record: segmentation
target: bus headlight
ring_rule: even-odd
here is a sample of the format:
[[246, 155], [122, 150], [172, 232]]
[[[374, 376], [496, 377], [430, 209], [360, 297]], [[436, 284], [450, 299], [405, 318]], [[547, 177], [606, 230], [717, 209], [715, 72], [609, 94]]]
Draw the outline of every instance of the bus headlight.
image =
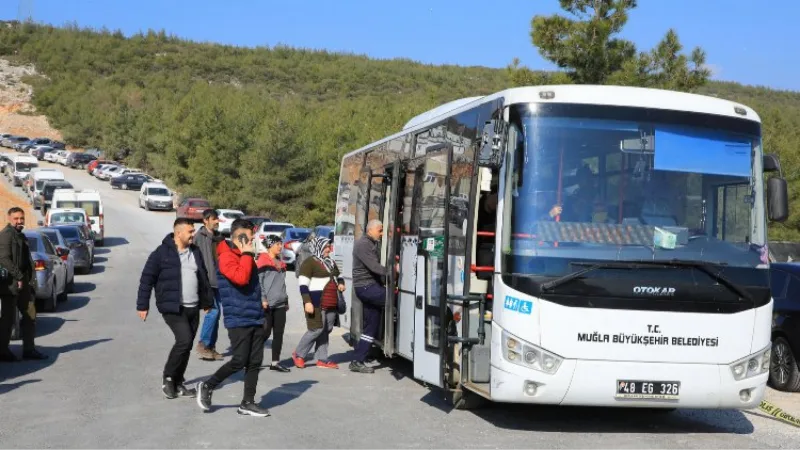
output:
[[504, 331], [502, 333], [502, 348], [503, 358], [508, 362], [528, 368], [550, 374], [556, 373], [564, 359], [556, 355], [530, 343], [524, 341]]
[[760, 351], [739, 360], [729, 365], [735, 380], [739, 381], [748, 378], [767, 372], [770, 366], [771, 345]]

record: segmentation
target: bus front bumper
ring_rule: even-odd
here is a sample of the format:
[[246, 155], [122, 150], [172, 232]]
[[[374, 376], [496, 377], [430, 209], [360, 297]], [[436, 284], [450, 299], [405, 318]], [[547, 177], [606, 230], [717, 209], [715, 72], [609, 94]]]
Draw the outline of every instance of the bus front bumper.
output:
[[[601, 406], [614, 407], [748, 409], [757, 407], [764, 396], [768, 372], [738, 381], [734, 380], [729, 365], [706, 364], [656, 363], [576, 360], [565, 359], [555, 375], [551, 375], [502, 361], [499, 367], [493, 362], [491, 369], [491, 398], [498, 402]], [[679, 399], [639, 399], [621, 398], [617, 396], [617, 384], [622, 380], [680, 382]]]

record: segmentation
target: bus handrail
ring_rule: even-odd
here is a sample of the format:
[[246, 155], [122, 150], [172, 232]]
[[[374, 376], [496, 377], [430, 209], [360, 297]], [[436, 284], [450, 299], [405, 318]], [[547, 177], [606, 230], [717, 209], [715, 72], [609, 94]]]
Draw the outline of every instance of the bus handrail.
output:
[[478, 327], [477, 331], [478, 335], [478, 339], [472, 338], [461, 338], [457, 336], [448, 336], [448, 343], [460, 343], [470, 345], [478, 344], [480, 345], [484, 345], [485, 339], [485, 322], [484, 318], [485, 312], [485, 308], [487, 297], [491, 294], [476, 294], [462, 295], [448, 294], [445, 301], [449, 304], [459, 304], [462, 306], [467, 306], [471, 303], [478, 303], [479, 317]]

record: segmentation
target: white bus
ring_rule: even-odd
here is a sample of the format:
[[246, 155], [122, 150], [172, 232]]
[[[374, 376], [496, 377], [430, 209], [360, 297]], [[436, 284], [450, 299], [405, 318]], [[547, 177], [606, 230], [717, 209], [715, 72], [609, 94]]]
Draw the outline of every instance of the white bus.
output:
[[[413, 362], [413, 377], [444, 389], [456, 406], [466, 408], [485, 399], [503, 402], [661, 408], [753, 408], [763, 397], [770, 365], [772, 305], [769, 287], [766, 220], [784, 221], [788, 214], [787, 188], [776, 155], [763, 155], [760, 118], [752, 109], [729, 101], [685, 93], [629, 87], [576, 85], [514, 88], [491, 95], [454, 101], [412, 119], [401, 132], [347, 154], [341, 163], [334, 256], [346, 279], [352, 277], [352, 249], [369, 219], [382, 219], [386, 231], [380, 251], [387, 268], [400, 261], [400, 274], [390, 276], [380, 347], [387, 357], [400, 356]], [[351, 343], [359, 340], [363, 307], [347, 285], [350, 314], [341, 323], [350, 328]]]

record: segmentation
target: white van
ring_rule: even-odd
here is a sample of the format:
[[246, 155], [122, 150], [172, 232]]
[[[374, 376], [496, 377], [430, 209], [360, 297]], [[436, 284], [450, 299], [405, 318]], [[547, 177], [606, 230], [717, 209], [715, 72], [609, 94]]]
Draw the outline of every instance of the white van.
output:
[[55, 170], [45, 170], [43, 171], [37, 171], [33, 176], [33, 180], [30, 193], [34, 209], [39, 209], [41, 206], [40, 201], [41, 201], [40, 197], [45, 182], [49, 180], [65, 180], [65, 176], [61, 171]]
[[10, 173], [12, 173], [13, 186], [21, 186], [23, 178], [33, 169], [38, 167], [38, 161], [35, 157], [27, 155], [15, 155], [11, 157], [10, 164]]
[[148, 210], [156, 210], [173, 211], [173, 193], [163, 183], [151, 182], [145, 182], [140, 189], [139, 201], [139, 207]]
[[58, 189], [54, 191], [51, 206], [53, 208], [81, 208], [85, 210], [91, 222], [91, 228], [95, 234], [95, 240], [96, 244], [102, 246], [104, 241], [104, 213], [102, 200], [100, 194], [97, 190], [91, 189], [78, 190], [72, 189]]

